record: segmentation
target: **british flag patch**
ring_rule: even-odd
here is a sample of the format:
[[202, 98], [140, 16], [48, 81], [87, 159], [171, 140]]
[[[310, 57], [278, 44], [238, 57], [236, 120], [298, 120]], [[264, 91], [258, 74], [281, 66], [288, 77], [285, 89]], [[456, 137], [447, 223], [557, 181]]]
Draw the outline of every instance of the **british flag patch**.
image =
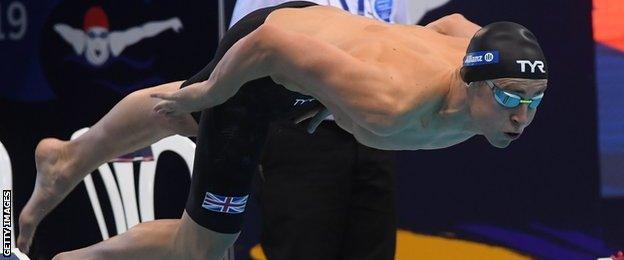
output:
[[217, 195], [209, 192], [206, 193], [202, 206], [204, 208], [211, 211], [224, 213], [237, 214], [244, 212], [247, 200], [249, 195], [241, 197], [230, 197]]

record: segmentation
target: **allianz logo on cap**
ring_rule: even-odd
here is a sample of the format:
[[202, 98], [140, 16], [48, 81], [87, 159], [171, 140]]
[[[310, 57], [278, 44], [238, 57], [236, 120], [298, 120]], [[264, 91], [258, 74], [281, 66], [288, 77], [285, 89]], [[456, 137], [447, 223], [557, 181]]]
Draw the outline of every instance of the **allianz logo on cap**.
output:
[[481, 51], [479, 52], [472, 52], [467, 54], [464, 61], [464, 66], [474, 66], [490, 64], [495, 64], [499, 62], [499, 52], [497, 51]]

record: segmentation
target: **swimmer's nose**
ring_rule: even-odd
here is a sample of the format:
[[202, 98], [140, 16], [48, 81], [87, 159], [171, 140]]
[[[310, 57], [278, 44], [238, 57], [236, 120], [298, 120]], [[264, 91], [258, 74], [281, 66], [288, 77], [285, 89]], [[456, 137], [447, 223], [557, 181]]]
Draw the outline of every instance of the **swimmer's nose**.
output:
[[515, 127], [519, 127], [520, 128], [524, 127], [530, 122], [530, 118], [527, 104], [522, 104], [517, 108], [516, 108], [514, 112], [511, 113], [510, 119]]

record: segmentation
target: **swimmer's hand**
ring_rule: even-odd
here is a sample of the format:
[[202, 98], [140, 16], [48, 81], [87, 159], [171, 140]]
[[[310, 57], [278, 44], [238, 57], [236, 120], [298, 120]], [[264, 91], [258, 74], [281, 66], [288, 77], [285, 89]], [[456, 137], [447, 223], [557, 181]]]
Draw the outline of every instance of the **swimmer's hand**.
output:
[[328, 109], [323, 107], [320, 111], [319, 110], [310, 121], [310, 122], [307, 127], [307, 132], [310, 134], [314, 133], [319, 125], [329, 116], [331, 115], [331, 113]]
[[153, 98], [161, 99], [162, 100], [155, 105], [153, 109], [158, 115], [177, 116], [203, 110], [211, 105], [206, 101], [205, 88], [200, 83], [196, 83], [171, 93], [154, 93], [150, 95]]
[[295, 124], [299, 124], [308, 119], [311, 119], [307, 126], [307, 131], [309, 134], [313, 134], [317, 128], [327, 117], [331, 115], [331, 113], [324, 105], [319, 102], [315, 100], [315, 105], [308, 110], [303, 114], [293, 119]]

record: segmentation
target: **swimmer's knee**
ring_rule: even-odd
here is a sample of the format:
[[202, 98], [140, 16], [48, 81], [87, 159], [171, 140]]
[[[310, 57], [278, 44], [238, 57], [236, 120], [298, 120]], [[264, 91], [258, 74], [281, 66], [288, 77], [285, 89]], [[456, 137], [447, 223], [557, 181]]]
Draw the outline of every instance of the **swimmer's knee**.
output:
[[223, 259], [223, 255], [234, 243], [240, 233], [230, 234], [219, 233], [203, 226], [194, 220], [186, 213], [185, 213], [181, 219], [175, 233], [172, 237], [173, 241], [173, 251], [175, 256], [182, 257], [179, 259]]
[[184, 136], [197, 136], [199, 127], [197, 123], [194, 118], [190, 114], [186, 114], [173, 117], [167, 117], [158, 115], [154, 113], [155, 120], [158, 120], [160, 125], [172, 133], [177, 134]]

